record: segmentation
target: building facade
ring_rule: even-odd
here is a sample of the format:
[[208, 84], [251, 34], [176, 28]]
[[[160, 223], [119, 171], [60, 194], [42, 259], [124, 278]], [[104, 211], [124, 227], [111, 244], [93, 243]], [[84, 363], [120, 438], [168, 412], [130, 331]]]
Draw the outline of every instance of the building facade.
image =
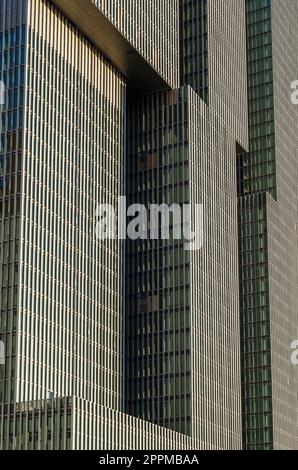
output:
[[249, 118], [250, 153], [238, 157], [240, 298], [242, 383], [243, 433], [244, 449], [297, 449], [298, 437], [297, 400], [297, 367], [291, 364], [291, 343], [298, 337], [297, 294], [297, 142], [298, 110], [290, 101], [290, 86], [298, 73], [298, 59], [291, 46], [298, 42], [297, 29], [298, 3], [290, 0], [283, 2], [246, 0]]
[[[119, 413], [119, 424], [121, 408], [121, 327], [120, 243], [116, 240], [99, 241], [94, 234], [96, 207], [102, 203], [115, 205], [121, 192], [126, 140], [126, 89], [134, 70], [148, 58], [150, 30], [141, 45], [145, 54], [138, 50], [131, 62], [124, 56], [135, 49], [129, 41], [131, 32], [125, 31], [127, 37], [119, 33], [112, 39], [113, 52], [110, 57], [124, 55], [113, 62], [96, 47], [98, 38], [85, 37], [78, 26], [69, 20], [74, 18], [73, 3], [81, 14], [87, 2], [68, 2], [69, 18], [59, 3], [40, 0], [16, 1], [1, 1], [1, 80], [5, 83], [7, 100], [2, 110], [1, 193], [1, 339], [5, 346], [5, 364], [1, 368], [1, 444], [3, 448], [26, 448], [31, 441], [38, 448], [43, 427], [36, 428], [34, 423], [18, 423], [18, 409], [33, 409], [42, 417], [45, 401], [73, 397]], [[152, 57], [146, 70], [159, 86], [169, 87], [168, 81], [174, 80], [174, 66], [157, 62]], [[116, 29], [101, 11], [105, 6], [88, 4], [96, 9], [102, 35]], [[162, 37], [175, 32], [175, 24], [170, 27], [165, 17], [161, 23]], [[67, 423], [67, 414], [60, 413], [61, 426]], [[54, 435], [55, 430], [50, 422], [46, 426], [47, 432]], [[76, 447], [84, 448], [82, 437]], [[120, 61], [129, 63], [127, 70]], [[80, 20], [84, 31], [84, 16]], [[128, 3], [122, 14], [127, 14]], [[163, 433], [152, 428], [152, 433]], [[177, 18], [171, 14], [168, 20]]]
[[[0, 81], [5, 86], [5, 101], [1, 109], [0, 187], [0, 339], [5, 351], [5, 361], [0, 367], [0, 445], [2, 449], [124, 449], [165, 450], [202, 449], [241, 449], [243, 436], [245, 448], [295, 448], [297, 428], [297, 377], [287, 358], [289, 334], [297, 332], [295, 291], [297, 284], [296, 247], [296, 188], [297, 114], [294, 108], [286, 113], [286, 78], [295, 79], [296, 66], [288, 46], [298, 12], [293, 0], [284, 2], [285, 10], [276, 1], [257, 0], [165, 0], [0, 0]], [[122, 194], [133, 204], [202, 205], [202, 249], [186, 251], [185, 240], [98, 240], [95, 229], [98, 205], [107, 203], [116, 208]], [[239, 310], [238, 220], [240, 236], [240, 312]], [[241, 359], [242, 363], [242, 409], [241, 413]]]
[[241, 430], [240, 353], [237, 218], [236, 148], [248, 148], [248, 134], [246, 89], [245, 2], [197, 2], [181, 1], [180, 6], [180, 58], [182, 87], [174, 91], [150, 94], [131, 100], [129, 110], [127, 176], [127, 191], [130, 203], [167, 205], [178, 204], [203, 204], [203, 248], [196, 251], [185, 251], [184, 240], [149, 240], [129, 241], [127, 250], [126, 307], [127, 366], [126, 371], [126, 407], [128, 413], [193, 437], [202, 449], [238, 449], [242, 447]]

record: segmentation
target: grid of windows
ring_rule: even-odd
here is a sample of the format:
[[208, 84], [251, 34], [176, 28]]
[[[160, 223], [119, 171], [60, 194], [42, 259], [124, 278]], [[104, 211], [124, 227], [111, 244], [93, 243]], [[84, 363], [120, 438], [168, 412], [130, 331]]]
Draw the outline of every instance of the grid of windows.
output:
[[[7, 217], [10, 208], [17, 210], [11, 223], [4, 221], [1, 241], [6, 258], [11, 252], [19, 276], [13, 290], [4, 280], [12, 278], [3, 261], [3, 294], [9, 289], [10, 296], [2, 295], [1, 299], [12, 298], [14, 312], [3, 303], [1, 313], [1, 333], [5, 335], [7, 355], [5, 368], [1, 368], [1, 419], [1, 448], [90, 448], [94, 444], [102, 446], [115, 445], [113, 434], [123, 425], [123, 434], [117, 446], [123, 446], [165, 448], [191, 446], [190, 439], [127, 416], [114, 419], [120, 406], [120, 291], [119, 246], [117, 241], [95, 241], [94, 216], [97, 204], [104, 203], [115, 205], [120, 192], [125, 141], [125, 118], [126, 84], [122, 76], [78, 31], [51, 3], [45, 0], [31, 0], [29, 4], [17, 1], [0, 4], [5, 22], [1, 31], [1, 76], [7, 84], [9, 108], [3, 114], [1, 138], [6, 154], [1, 156], [1, 205]], [[70, 410], [72, 399], [55, 398], [73, 394], [89, 401], [88, 419], [85, 414], [87, 405]], [[103, 418], [110, 432], [97, 436], [92, 432]], [[9, 151], [13, 152], [14, 167], [6, 156]], [[20, 177], [18, 185], [11, 186], [12, 177]], [[137, 433], [138, 439], [130, 442], [132, 430]], [[158, 61], [156, 52], [150, 59], [155, 65]], [[166, 65], [173, 75], [171, 57]], [[20, 10], [24, 12], [23, 22], [18, 23]], [[75, 430], [70, 425], [79, 416]], [[174, 29], [167, 24], [168, 32], [174, 35]], [[5, 243], [14, 237], [11, 247]], [[162, 8], [162, 18], [169, 12]], [[151, 29], [159, 37], [152, 22]], [[92, 434], [85, 435], [87, 427]]]
[[[198, 94], [211, 108], [223, 126], [233, 135], [242, 148], [248, 148], [247, 119], [247, 74], [245, 45], [245, 0], [231, 0], [227, 2], [215, 0], [182, 0], [180, 4], [180, 50], [181, 78], [182, 84], [191, 86]], [[240, 54], [239, 47], [243, 47]]]
[[146, 0], [92, 0], [95, 5], [102, 11], [117, 28], [131, 43], [137, 51], [141, 53], [149, 64], [158, 71], [173, 88], [178, 87], [179, 83], [179, 0]]
[[[120, 189], [124, 150], [126, 85], [124, 79], [110, 63], [101, 56], [48, 1], [31, 0], [28, 18], [27, 5], [23, 2], [12, 2], [3, 15], [5, 22], [0, 33], [0, 52], [1, 76], [7, 88], [7, 103], [2, 114], [1, 189], [1, 335], [6, 345], [7, 360], [1, 370], [1, 402], [35, 400], [53, 396], [74, 394], [116, 409], [120, 407], [120, 366], [119, 247], [116, 241], [101, 242], [95, 239], [94, 218], [97, 205], [101, 203], [116, 203]], [[0, 2], [2, 14], [4, 2]]]
[[28, 26], [28, 84], [25, 150], [23, 190], [22, 195], [23, 205], [21, 235], [23, 240], [21, 254], [20, 273], [21, 277], [18, 333], [20, 337], [18, 356], [19, 376], [17, 382], [16, 401], [44, 399], [48, 396], [76, 395], [117, 409], [119, 405], [119, 356], [120, 352], [119, 273], [119, 247], [117, 241], [109, 240], [102, 242], [95, 238], [94, 220], [97, 204], [108, 203], [115, 205], [120, 188], [121, 167], [124, 154], [124, 108], [126, 96], [125, 82], [119, 74], [78, 32], [49, 2], [36, 0], [31, 5]]
[[[236, 197], [235, 160], [235, 138], [227, 135], [213, 114], [189, 86], [177, 91], [146, 96], [133, 102], [130, 109], [127, 169], [127, 189], [131, 200], [143, 204], [204, 204], [204, 245], [201, 251], [188, 253], [180, 241], [149, 241], [129, 242], [126, 283], [127, 293], [126, 332], [127, 338], [126, 400], [127, 412], [152, 422], [190, 435], [196, 439], [200, 448], [236, 448], [241, 446], [240, 423], [239, 332], [237, 270]], [[234, 188], [234, 192], [227, 192], [223, 188]]]
[[[3, 409], [5, 420], [4, 428], [5, 432], [5, 438], [2, 449], [19, 450], [133, 450], [185, 450], [197, 448], [195, 441], [187, 436], [168, 430], [108, 408], [74, 397], [68, 397], [59, 399], [35, 401], [17, 404], [14, 410], [6, 406]], [[14, 433], [8, 434], [7, 428], [9, 417], [14, 427]]]
[[240, 295], [241, 327], [241, 362], [242, 372], [243, 444], [245, 449], [271, 449], [273, 444], [272, 415], [271, 355], [269, 290], [268, 275], [268, 241], [267, 218], [267, 198], [265, 193], [239, 198], [239, 229]]
[[270, 307], [269, 303], [268, 258], [267, 201], [266, 194], [261, 191], [267, 191], [276, 196], [275, 148], [274, 143], [274, 114], [271, 9], [268, 2], [246, 1], [248, 76], [249, 120], [250, 153], [238, 155], [238, 192], [241, 197], [239, 201], [239, 248], [240, 282], [241, 340], [243, 428], [244, 449], [269, 449], [273, 447], [272, 399], [271, 370]]
[[273, 85], [272, 40], [271, 11], [269, 3], [264, 1], [261, 7], [260, 2], [246, 1], [247, 29], [248, 86], [249, 108], [249, 122], [250, 152], [240, 156], [238, 165], [239, 177], [239, 194], [244, 195], [259, 191], [268, 191], [276, 198], [275, 142], [274, 106]]
[[208, 45], [208, 0], [189, 0], [187, 1], [180, 1], [180, 31], [181, 79], [182, 83], [190, 85], [206, 103], [208, 103], [209, 89]]
[[[247, 143], [245, 36], [244, 2], [222, 4], [209, 0], [200, 2], [181, 1], [181, 22], [182, 40], [181, 57], [183, 81], [196, 89], [185, 87], [177, 91], [146, 96], [135, 101], [131, 106], [129, 122], [127, 188], [131, 200], [144, 204], [157, 203], [177, 204], [187, 202], [204, 205], [204, 247], [197, 253], [185, 253], [183, 245], [177, 242], [142, 241], [137, 245], [128, 245], [126, 334], [130, 337], [127, 346], [127, 412], [158, 424], [189, 434], [198, 440], [200, 448], [237, 448], [241, 446], [240, 397], [239, 325], [237, 267], [236, 140], [245, 147]], [[200, 98], [198, 94], [211, 104], [209, 108]]]
[[[135, 98], [129, 103], [127, 185], [131, 203], [204, 203], [204, 248], [198, 253], [187, 253], [180, 242], [143, 241], [128, 247], [126, 341], [126, 410], [148, 422], [120, 414], [121, 377], [120, 248], [116, 241], [102, 243], [94, 239], [94, 214], [97, 203], [115, 203], [120, 192], [125, 150], [126, 82], [121, 75], [50, 2], [43, 0], [31, 0], [28, 20], [26, 1], [14, 0], [7, 2], [0, 0], [0, 78], [6, 85], [6, 101], [1, 117], [0, 186], [1, 339], [6, 343], [6, 362], [0, 373], [0, 394], [5, 403], [1, 425], [6, 447], [53, 448], [139, 448], [162, 447], [239, 448], [241, 444], [239, 385], [239, 339], [235, 158], [235, 147], [247, 147], [246, 71], [244, 1], [181, 0], [181, 68], [183, 89]], [[287, 358], [293, 334], [298, 334], [297, 311], [297, 115], [289, 103], [288, 78], [296, 79], [297, 63], [290, 46], [297, 37], [298, 2], [287, 0], [255, 0], [246, 0], [250, 146], [250, 153], [238, 156], [241, 327], [244, 445], [248, 449], [293, 448], [297, 445], [297, 375]], [[92, 1], [171, 86], [178, 86], [178, 1]], [[47, 397], [73, 395], [83, 399], [42, 400]], [[12, 400], [26, 403], [9, 407]], [[189, 435], [181, 436], [172, 429]]]
[[281, 3], [275, 0], [246, 0], [247, 32], [249, 121], [250, 153], [238, 155], [239, 224], [240, 250], [239, 256], [240, 270], [241, 351], [242, 363], [243, 427], [244, 449], [296, 449], [298, 432], [297, 415], [297, 371], [291, 366], [288, 352], [293, 336], [298, 335], [297, 310], [297, 293], [298, 275], [296, 262], [297, 256], [297, 111], [290, 103], [287, 85], [296, 74], [298, 67], [298, 61], [290, 45], [298, 38], [295, 18], [298, 18], [298, 4], [290, 0]]
[[[190, 337], [191, 333], [190, 306], [190, 264], [189, 253], [184, 250], [183, 239], [169, 242], [160, 240], [135, 241], [128, 242], [127, 283], [127, 320], [126, 333], [130, 339], [127, 344], [127, 383], [126, 396], [128, 401], [127, 412], [183, 433], [191, 435], [191, 379], [190, 372], [191, 364]], [[128, 124], [129, 134], [128, 142], [129, 152], [127, 174], [127, 188], [130, 203], [141, 203], [149, 208], [149, 204], [187, 204], [189, 200], [189, 119], [188, 94], [186, 90], [152, 95], [131, 105]]]
[[4, 2], [0, 2], [0, 79], [5, 85], [5, 103], [1, 108], [0, 179], [0, 317], [0, 339], [4, 342], [6, 355], [5, 363], [0, 369], [0, 403], [13, 401], [15, 396], [16, 364], [16, 338], [18, 295], [20, 243], [20, 221], [21, 199], [23, 156], [23, 132], [25, 69], [26, 19], [26, 2], [14, 1], [10, 2], [9, 8], [4, 10]]

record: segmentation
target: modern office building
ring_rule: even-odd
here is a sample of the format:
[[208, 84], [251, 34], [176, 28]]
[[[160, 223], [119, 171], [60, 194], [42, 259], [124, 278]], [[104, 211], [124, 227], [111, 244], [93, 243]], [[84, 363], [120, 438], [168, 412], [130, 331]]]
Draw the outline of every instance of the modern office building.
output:
[[174, 91], [149, 94], [130, 100], [129, 109], [127, 173], [127, 192], [131, 203], [149, 204], [203, 204], [203, 248], [197, 251], [185, 251], [184, 240], [149, 240], [129, 241], [127, 250], [126, 307], [127, 366], [125, 371], [126, 385], [126, 408], [128, 413], [193, 437], [202, 449], [241, 449], [240, 351], [238, 266], [236, 166], [236, 148], [248, 148], [248, 132], [246, 90], [245, 5], [238, 0], [226, 2], [210, 1], [194, 2], [180, 1], [180, 14], [181, 88]]
[[291, 343], [298, 338], [298, 299], [297, 295], [298, 275], [297, 213], [298, 201], [298, 173], [297, 153], [298, 107], [291, 104], [291, 83], [298, 77], [298, 57], [292, 45], [298, 43], [298, 3], [294, 0], [246, 0], [249, 118], [250, 153], [238, 157], [240, 295], [243, 414], [243, 445], [245, 449], [298, 449], [298, 369], [291, 362]]
[[[160, 14], [160, 31], [156, 31], [152, 15], [156, 18], [156, 1], [144, 19], [135, 2], [134, 9], [112, 2], [95, 5], [90, 1], [51, 2], [42, 0], [1, 1], [1, 76], [6, 88], [7, 102], [2, 115], [1, 192], [1, 339], [5, 345], [6, 359], [1, 371], [1, 447], [14, 449], [67, 448], [189, 448], [191, 439], [121, 414], [121, 322], [120, 243], [116, 240], [99, 241], [95, 235], [95, 217], [97, 205], [101, 203], [116, 204], [122, 185], [126, 130], [126, 91], [128, 83], [139, 82], [146, 88], [142, 73], [150, 80], [148, 89], [175, 86], [175, 67], [178, 81], [178, 65], [172, 64], [176, 46], [177, 2], [169, 1]], [[127, 30], [136, 18], [143, 19], [150, 29], [138, 40], [137, 29]], [[155, 39], [157, 48], [171, 48], [171, 54], [164, 53], [165, 63], [151, 55]], [[114, 25], [117, 13], [122, 34]]]
[[[0, 445], [2, 449], [240, 449], [242, 443], [240, 348], [240, 318], [244, 345], [250, 323], [244, 320], [250, 292], [243, 261], [247, 249], [243, 235], [252, 205], [260, 197], [254, 189], [245, 190], [255, 172], [253, 148], [271, 140], [264, 126], [264, 139], [255, 143], [254, 128], [264, 116], [263, 109], [250, 113], [250, 148], [248, 130], [245, 0], [0, 0], [0, 79], [5, 85], [5, 103], [1, 110], [0, 191], [0, 340], [5, 348], [5, 361], [0, 367]], [[294, 26], [296, 9], [289, 0], [287, 15], [275, 3], [271, 23], [267, 23], [268, 1], [264, 5], [264, 27], [257, 33], [262, 16], [254, 15], [253, 8], [264, 0], [246, 4], [248, 26], [255, 21], [248, 36], [249, 80], [253, 77], [255, 50], [270, 24], [277, 37], [271, 43], [277, 57], [286, 50], [284, 64], [278, 64], [270, 84], [270, 112], [276, 112], [274, 150], [265, 157], [275, 162], [274, 186], [257, 188], [266, 202], [260, 226], [264, 227], [264, 266], [271, 308], [266, 310], [267, 345], [270, 344], [269, 369], [253, 363], [257, 373], [271, 374], [269, 405], [272, 419], [272, 439], [278, 447], [295, 447], [295, 416], [293, 410], [298, 395], [293, 371], [283, 382], [287, 358], [288, 328], [295, 328], [296, 236], [294, 223], [291, 231], [290, 214], [297, 210], [295, 195], [295, 109], [286, 114], [285, 76], [296, 72], [287, 41]], [[98, 240], [95, 230], [97, 206], [103, 203], [116, 207], [120, 196], [127, 195], [130, 203], [203, 205], [203, 242], [201, 250], [186, 251], [184, 240]], [[245, 406], [268, 406], [249, 381], [246, 387], [246, 349], [242, 350], [244, 427], [252, 415]], [[237, 228], [237, 166], [239, 200], [241, 291], [241, 312], [239, 308], [238, 238]], [[262, 101], [249, 82], [251, 110]], [[266, 79], [262, 73], [255, 86]]]

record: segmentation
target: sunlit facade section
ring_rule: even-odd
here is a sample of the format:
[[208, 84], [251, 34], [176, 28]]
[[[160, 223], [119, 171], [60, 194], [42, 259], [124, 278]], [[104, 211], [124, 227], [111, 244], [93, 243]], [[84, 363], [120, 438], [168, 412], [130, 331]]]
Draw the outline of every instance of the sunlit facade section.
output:
[[108, 18], [146, 60], [165, 80], [171, 87], [176, 88], [179, 86], [179, 0], [91, 0]]
[[1, 111], [0, 172], [0, 339], [4, 345], [5, 357], [4, 364], [0, 366], [0, 402], [14, 403], [15, 397], [17, 370], [17, 357], [16, 352], [18, 335], [17, 328], [19, 314], [18, 310], [20, 262], [20, 251], [21, 243], [20, 239], [23, 167], [24, 161], [24, 142], [26, 79], [27, 23], [27, 2], [13, 0], [7, 8], [5, 2], [0, 1], [0, 80], [4, 89], [4, 99], [0, 106]]
[[0, 33], [1, 45], [1, 76], [6, 84], [8, 101], [3, 113], [4, 125], [1, 137], [3, 152], [1, 156], [1, 202], [3, 222], [1, 226], [1, 281], [2, 285], [1, 308], [1, 338], [5, 342], [7, 357], [5, 366], [1, 368], [1, 402], [19, 402], [71, 395], [76, 395], [118, 410], [120, 403], [120, 314], [119, 246], [117, 241], [100, 241], [95, 238], [94, 221], [97, 204], [104, 203], [115, 205], [120, 189], [124, 152], [126, 83], [122, 76], [48, 1], [31, 0], [24, 8], [24, 20], [20, 22], [21, 6], [16, 1], [6, 12], [4, 30]]

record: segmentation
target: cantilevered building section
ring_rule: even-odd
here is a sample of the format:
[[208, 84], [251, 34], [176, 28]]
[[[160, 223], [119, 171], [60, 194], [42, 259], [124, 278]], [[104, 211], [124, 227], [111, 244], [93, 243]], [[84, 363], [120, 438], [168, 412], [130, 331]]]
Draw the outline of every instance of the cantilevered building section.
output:
[[264, 1], [246, 0], [248, 73], [250, 153], [238, 156], [239, 211], [241, 335], [243, 414], [243, 437], [245, 449], [297, 449], [298, 437], [298, 395], [297, 368], [290, 363], [291, 344], [298, 336], [298, 314], [297, 295], [298, 281], [297, 258], [297, 218], [298, 196], [297, 181], [298, 177], [297, 148], [298, 109], [290, 101], [290, 85], [298, 76], [298, 59], [292, 45], [298, 43], [298, 5], [295, 0], [277, 1]]
[[[117, 29], [129, 42], [135, 50], [131, 55], [141, 55], [152, 68], [173, 88], [177, 88], [179, 84], [179, 2], [176, 0], [147, 0], [91, 0], [113, 24]], [[150, 77], [144, 77], [145, 81]]]
[[185, 251], [184, 241], [150, 241], [128, 242], [126, 288], [126, 335], [127, 339], [126, 400], [127, 412], [154, 423], [193, 436], [199, 448], [228, 449], [241, 448], [240, 352], [237, 221], [236, 160], [236, 147], [248, 148], [246, 89], [245, 4], [238, 0], [234, 2], [203, 1], [199, 2], [180, 1], [181, 76], [183, 87], [178, 90], [138, 97], [130, 101], [128, 132], [127, 189], [131, 202], [146, 204], [203, 204], [204, 221], [203, 249], [193, 252]]
[[179, 82], [179, 16], [178, 12], [179, 4], [178, 0], [124, 0], [53, 0], [53, 2], [80, 30], [129, 80], [128, 85], [136, 91], [146, 91], [178, 86]]

